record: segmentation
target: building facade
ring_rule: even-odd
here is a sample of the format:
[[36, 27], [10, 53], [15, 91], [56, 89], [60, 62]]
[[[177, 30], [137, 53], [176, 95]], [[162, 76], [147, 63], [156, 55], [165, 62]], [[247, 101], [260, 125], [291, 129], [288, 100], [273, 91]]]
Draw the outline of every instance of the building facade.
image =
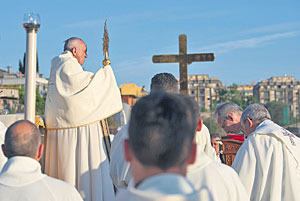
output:
[[222, 82], [217, 78], [211, 78], [207, 75], [189, 75], [188, 78], [188, 92], [190, 96], [194, 97], [195, 101], [198, 103], [200, 108], [204, 108], [206, 110], [210, 110], [213, 105], [213, 103], [219, 100], [219, 90], [224, 88]]
[[120, 89], [122, 101], [126, 103], [130, 106], [132, 107], [140, 97], [147, 95], [147, 94], [144, 88], [142, 87], [138, 87], [136, 84], [132, 83], [128, 83], [124, 84], [119, 87]]
[[0, 114], [4, 114], [13, 113], [17, 112], [22, 109], [19, 104], [19, 92], [20, 88], [18, 87], [10, 87], [0, 86]]
[[281, 102], [288, 106], [289, 108], [290, 114], [295, 118], [300, 116], [299, 110], [300, 102], [300, 82], [299, 80], [295, 80], [293, 76], [279, 76], [277, 77], [272, 77], [266, 80], [261, 81], [257, 83], [254, 87], [253, 92], [256, 99], [259, 103], [264, 104], [265, 104], [272, 101], [276, 101]]

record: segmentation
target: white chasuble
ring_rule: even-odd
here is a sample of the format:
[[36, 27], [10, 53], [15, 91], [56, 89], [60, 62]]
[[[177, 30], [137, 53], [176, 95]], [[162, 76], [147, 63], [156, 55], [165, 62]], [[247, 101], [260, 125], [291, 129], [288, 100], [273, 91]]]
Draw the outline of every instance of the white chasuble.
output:
[[196, 144], [200, 146], [203, 152], [209, 156], [212, 159], [216, 161], [220, 162], [213, 147], [211, 146], [210, 133], [207, 127], [203, 124], [202, 123], [202, 127], [201, 131], [197, 131], [196, 134], [195, 138], [196, 140]]
[[187, 173], [187, 177], [195, 187], [197, 189], [206, 188], [210, 192], [212, 197], [214, 201], [246, 201], [250, 199], [244, 188], [238, 176], [234, 170], [230, 167], [219, 162], [215, 161], [210, 158], [200, 149], [198, 149], [199, 145], [197, 147], [197, 155], [196, 160], [194, 164], [188, 166]]
[[41, 172], [41, 167], [39, 163], [35, 160], [31, 158], [27, 157], [20, 156], [16, 156], [10, 158], [5, 165], [0, 175], [0, 201], [57, 201], [61, 200], [68, 201], [83, 201], [80, 195], [74, 187], [74, 186], [60, 180], [47, 176]]
[[196, 190], [193, 186], [187, 179], [180, 175], [175, 174], [171, 174], [165, 173], [167, 174], [160, 174], [147, 178], [143, 181], [136, 187], [133, 187], [126, 190], [121, 190], [117, 195], [116, 201], [203, 201], [201, 200], [209, 201], [213, 201], [210, 193], [207, 189], [203, 188], [203, 189]]
[[68, 50], [52, 60], [48, 92], [46, 103], [45, 114], [47, 130], [45, 165], [45, 171], [48, 175], [65, 181], [73, 185], [77, 188], [84, 200], [89, 201], [109, 201], [113, 199], [114, 195], [113, 187], [109, 172], [109, 164], [105, 148], [100, 121], [118, 112], [122, 109], [122, 104], [119, 90], [114, 75], [110, 66], [106, 66], [100, 69], [94, 74], [83, 70], [81, 66]]
[[300, 166], [299, 162], [300, 158], [300, 138], [299, 138], [285, 129], [279, 126], [270, 120], [265, 120], [251, 133], [240, 148], [236, 156], [232, 167], [235, 169], [244, 185], [247, 192], [250, 196], [250, 200], [254, 201], [279, 201], [284, 200], [293, 201], [300, 200]]
[[126, 189], [127, 188], [131, 178], [132, 178], [130, 170], [130, 164], [125, 161], [123, 147], [124, 140], [128, 138], [128, 124], [125, 124], [116, 135], [113, 140], [112, 142], [110, 155], [111, 159], [110, 164], [110, 173], [113, 183], [118, 190], [122, 188]]

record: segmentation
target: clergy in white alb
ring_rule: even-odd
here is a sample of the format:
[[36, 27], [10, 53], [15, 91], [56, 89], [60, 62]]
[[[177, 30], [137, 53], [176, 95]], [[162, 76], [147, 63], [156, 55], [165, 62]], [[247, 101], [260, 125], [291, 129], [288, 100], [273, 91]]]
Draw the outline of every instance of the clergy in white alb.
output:
[[264, 106], [257, 104], [253, 104], [246, 108], [243, 113], [241, 119], [241, 126], [242, 130], [247, 137], [245, 141], [238, 151], [232, 166], [235, 169], [244, 185], [247, 192], [250, 196], [250, 201], [281, 201], [285, 200], [292, 201], [300, 200], [300, 139], [292, 133], [276, 124], [270, 120], [270, 114]]
[[[110, 173], [112, 180], [114, 184], [117, 189], [126, 188], [128, 187], [129, 182], [132, 178], [130, 171], [130, 164], [125, 161], [124, 156], [123, 146], [124, 140], [128, 138], [128, 125], [124, 125], [119, 131], [114, 138], [112, 142], [110, 156], [111, 156], [110, 167]], [[150, 86], [151, 92], [149, 93], [160, 91], [168, 93], [173, 93], [178, 94], [179, 92], [177, 79], [170, 73], [158, 73], [152, 77]]]
[[105, 66], [94, 73], [84, 71], [81, 66], [87, 56], [86, 53], [87, 49], [85, 44], [81, 39], [75, 38], [71, 38], [66, 41], [64, 49], [66, 51], [53, 59], [51, 63], [51, 71], [48, 86], [48, 92], [46, 101], [45, 116], [47, 131], [45, 165], [45, 173], [56, 178], [63, 180], [75, 186], [85, 201], [109, 201], [113, 199], [114, 193], [112, 182], [109, 175], [109, 163], [102, 133], [104, 128], [100, 121], [118, 112], [122, 109], [122, 104], [119, 90], [111, 66]]
[[163, 93], [153, 93], [140, 99], [133, 107], [128, 129], [129, 138], [124, 141], [124, 150], [125, 158], [131, 165], [131, 171], [134, 181], [134, 186], [126, 191], [121, 191], [117, 196], [116, 200], [138, 200], [142, 201], [147, 200], [181, 200], [213, 200], [209, 191], [205, 187], [197, 190], [194, 187], [185, 177], [188, 163], [194, 163], [196, 155], [196, 145], [193, 141], [197, 124], [193, 110], [191, 109], [189, 100], [184, 95]]
[[123, 146], [124, 140], [128, 138], [128, 124], [125, 124], [115, 136], [112, 142], [110, 155], [111, 159], [110, 164], [110, 174], [114, 185], [118, 190], [124, 188], [126, 189], [128, 185], [130, 180], [132, 177], [130, 171], [130, 164], [125, 161], [124, 156]]
[[41, 136], [37, 127], [31, 122], [24, 120], [20, 120], [11, 125], [7, 130], [5, 137], [5, 143], [2, 147], [3, 152], [8, 158], [8, 160], [4, 166], [0, 174], [0, 201], [21, 201], [19, 200], [27, 201], [56, 201], [60, 200], [69, 201], [83, 201], [77, 190], [72, 185], [57, 179], [49, 177], [41, 172], [41, 166], [39, 162], [43, 153], [43, 144], [41, 144]]
[[210, 133], [208, 129], [203, 122], [201, 118], [198, 124], [197, 131], [195, 136], [196, 144], [200, 146], [197, 148], [201, 148], [204, 153], [212, 159], [219, 162], [221, 161], [218, 158], [214, 149], [211, 145], [210, 138]]
[[200, 200], [211, 201], [216, 201], [210, 193], [206, 188], [196, 189], [195, 188], [192, 183], [182, 176], [177, 174], [159, 174], [148, 178], [144, 180], [137, 186], [133, 188], [126, 190], [121, 190], [117, 195], [116, 201], [177, 201], [196, 201]]
[[197, 189], [205, 188], [208, 189], [212, 196], [214, 201], [246, 201], [250, 199], [244, 188], [236, 172], [230, 167], [214, 160], [210, 158], [203, 152], [201, 148], [197, 144], [197, 154], [195, 163], [188, 166], [187, 173], [187, 177], [195, 187]]
[[[5, 134], [7, 128], [5, 126], [1, 121], [0, 123], [0, 145], [4, 144], [4, 140]], [[4, 155], [2, 151], [0, 149], [0, 170], [1, 172], [2, 168], [6, 162], [7, 160], [7, 159]]]

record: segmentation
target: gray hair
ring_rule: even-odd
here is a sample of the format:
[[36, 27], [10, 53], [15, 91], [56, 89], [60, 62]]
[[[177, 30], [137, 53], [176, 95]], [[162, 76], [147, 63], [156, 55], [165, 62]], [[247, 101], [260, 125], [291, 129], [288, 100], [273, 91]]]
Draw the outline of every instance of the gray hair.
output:
[[150, 89], [151, 87], [151, 92], [158, 91], [162, 91], [170, 93], [179, 93], [179, 87], [177, 79], [172, 74], [168, 73], [158, 73], [160, 74], [156, 74], [151, 80], [151, 84]]
[[246, 108], [243, 112], [241, 117], [241, 121], [244, 122], [245, 122], [246, 118], [248, 117], [255, 122], [260, 122], [265, 119], [271, 119], [270, 113], [269, 112], [263, 105], [259, 104], [252, 104]]
[[7, 130], [5, 136], [5, 140], [4, 144], [6, 152], [7, 157], [10, 158], [16, 156], [24, 156], [33, 158], [35, 157], [39, 147], [41, 143], [41, 138], [40, 133], [36, 125], [27, 120], [21, 120], [12, 124]]
[[64, 47], [64, 51], [65, 51], [67, 50], [72, 51], [73, 48], [78, 46], [78, 42], [81, 41], [83, 42], [83, 40], [77, 37], [72, 37], [70, 38], [65, 41], [63, 42], [65, 42]]
[[243, 110], [236, 104], [232, 102], [226, 102], [218, 104], [215, 110], [214, 117], [215, 115], [215, 120], [217, 116], [218, 118], [218, 119], [222, 120], [226, 119], [226, 115], [230, 113], [242, 113]]
[[189, 99], [185, 98], [180, 94], [161, 93], [151, 93], [149, 95], [142, 98], [133, 106], [131, 116], [129, 123], [129, 144], [134, 154], [140, 163], [147, 166], [157, 167], [163, 170], [166, 170], [172, 167], [181, 166], [185, 164], [188, 160], [194, 137], [196, 126], [194, 119], [194, 115], [190, 105]]

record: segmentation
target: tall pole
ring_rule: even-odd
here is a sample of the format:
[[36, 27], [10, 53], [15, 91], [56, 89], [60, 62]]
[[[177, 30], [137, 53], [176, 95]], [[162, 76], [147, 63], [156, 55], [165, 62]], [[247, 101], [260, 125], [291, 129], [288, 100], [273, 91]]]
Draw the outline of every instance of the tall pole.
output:
[[34, 123], [35, 123], [35, 113], [36, 91], [36, 58], [37, 52], [36, 48], [37, 44], [37, 31], [38, 31], [40, 27], [40, 23], [39, 14], [30, 13], [29, 14], [25, 14], [23, 27], [25, 28], [27, 36], [26, 44], [26, 48], [25, 71], [25, 75], [26, 79], [25, 84], [25, 111], [24, 115], [25, 120], [28, 120]]

